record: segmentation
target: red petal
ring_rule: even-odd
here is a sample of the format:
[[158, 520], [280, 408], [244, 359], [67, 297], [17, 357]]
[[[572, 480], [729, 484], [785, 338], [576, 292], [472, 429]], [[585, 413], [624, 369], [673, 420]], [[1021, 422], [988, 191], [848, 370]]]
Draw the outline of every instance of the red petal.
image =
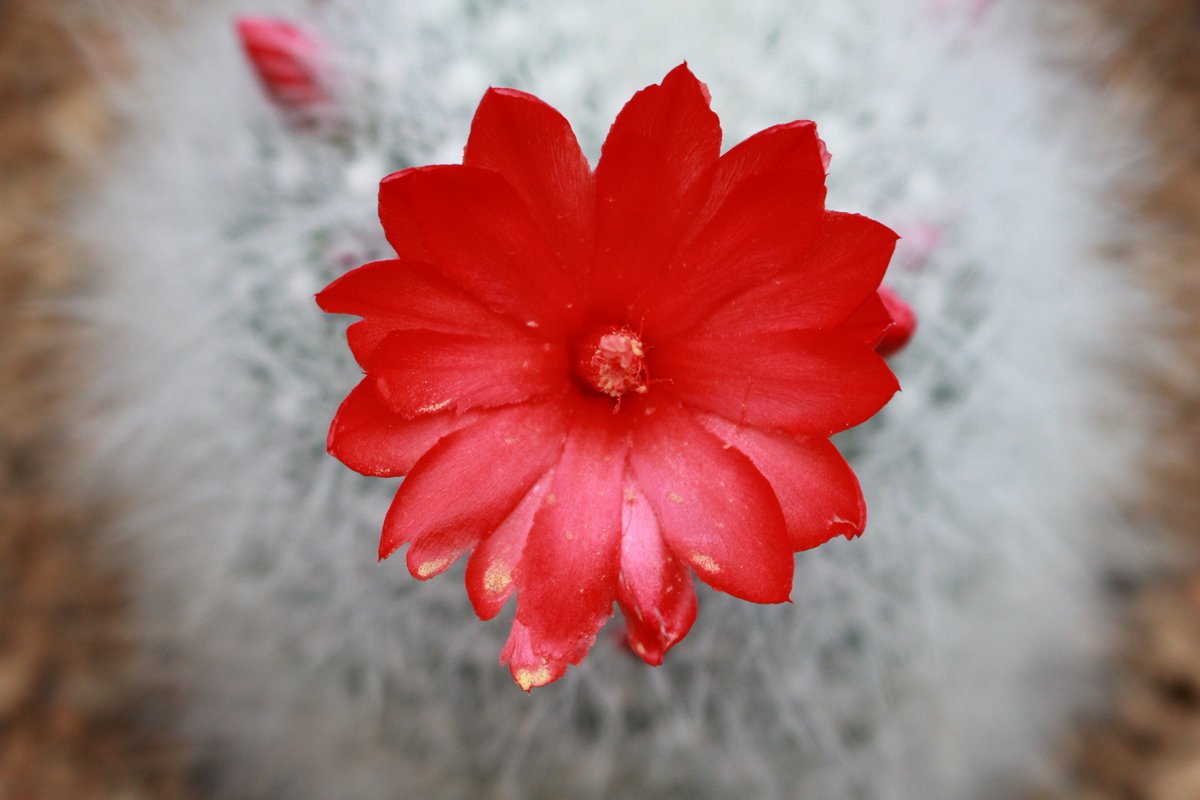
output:
[[482, 619], [491, 619], [498, 613], [513, 591], [513, 574], [523, 552], [530, 528], [553, 476], [552, 471], [533, 485], [517, 507], [494, 532], [486, 536], [475, 549], [469, 559], [465, 577], [466, 589], [477, 615]]
[[655, 513], [666, 544], [677, 557], [694, 568], [701, 579], [714, 588], [751, 602], [772, 603], [787, 601], [791, 588], [793, 561], [781, 508], [769, 485], [745, 456], [727, 447], [697, 423], [690, 413], [670, 405], [659, 405], [641, 419], [635, 431], [631, 459], [634, 475]]
[[879, 356], [850, 334], [841, 332], [799, 331], [740, 337], [677, 338], [654, 353], [655, 359], [649, 363], [649, 374], [684, 401], [742, 424], [825, 437], [863, 422], [879, 410], [899, 388], [894, 375]]
[[561, 403], [526, 404], [483, 414], [479, 422], [444, 437], [419, 460], [399, 488], [385, 521], [379, 552], [382, 560], [406, 542], [415, 542], [408, 554], [409, 569], [420, 579], [439, 573], [509, 516], [535, 481], [539, 479], [559, 455], [566, 426], [566, 412]]
[[[402, 259], [420, 262], [431, 263], [436, 261], [435, 252], [426, 245], [422, 217], [418, 216], [419, 198], [410, 190], [400, 191], [395, 184], [401, 177], [410, 175], [415, 170], [409, 169], [390, 174], [381, 181], [378, 200], [378, 214], [387, 240]], [[439, 169], [439, 167], [423, 167], [426, 171]]]
[[507, 180], [520, 196], [564, 265], [573, 273], [582, 274], [589, 266], [595, 223], [595, 200], [592, 171], [568, 122], [560, 113], [536, 97], [513, 89], [492, 89], [486, 92], [475, 114], [463, 160], [463, 164], [497, 172]]
[[328, 451], [347, 466], [362, 474], [383, 477], [406, 475], [421, 456], [446, 435], [475, 421], [478, 416], [470, 414], [443, 413], [411, 420], [401, 418], [385, 405], [376, 392], [374, 378], [365, 378], [350, 393], [338, 409], [330, 428], [327, 441]]
[[510, 336], [517, 324], [508, 318], [497, 315], [440, 274], [436, 267], [423, 263], [390, 260], [369, 263], [350, 271], [330, 284], [316, 298], [318, 305], [327, 312], [353, 314], [363, 317], [364, 321], [353, 324], [348, 332], [351, 348], [360, 364], [365, 364], [371, 352], [390, 333], [397, 330], [424, 329], [452, 333], [470, 333], [482, 336]]
[[550, 660], [535, 653], [530, 634], [526, 626], [518, 619], [514, 619], [509, 637], [500, 657], [500, 665], [508, 664], [512, 677], [527, 694], [533, 688], [543, 686], [561, 678], [567, 670], [567, 662], [563, 660]]
[[749, 177], [773, 170], [804, 170], [815, 174], [823, 184], [829, 156], [818, 136], [815, 123], [808, 121], [793, 121], [768, 128], [753, 135], [729, 150], [720, 158], [704, 216], [713, 213], [740, 184]]
[[356, 362], [365, 370], [379, 344], [390, 334], [398, 330], [386, 320], [371, 319], [373, 320], [361, 320], [350, 325], [346, 330], [347, 343]]
[[535, 653], [548, 659], [579, 663], [594, 641], [597, 632], [611, 614], [618, 580], [623, 480], [629, 433], [616, 424], [609, 401], [586, 404], [572, 429], [557, 466], [551, 487], [535, 517], [515, 579], [518, 598], [517, 616], [529, 629]]
[[686, 246], [670, 270], [648, 288], [639, 306], [646, 310], [635, 317], [645, 319], [645, 334], [650, 341], [661, 341], [706, 319], [715, 306], [748, 288], [761, 285], [788, 268], [803, 262], [805, 253], [811, 249], [822, 226], [825, 194], [823, 174], [814, 171], [774, 170], [744, 180], [698, 234]]
[[700, 418], [703, 425], [724, 441], [745, 454], [771, 485], [781, 505], [793, 551], [814, 548], [840, 533], [849, 539], [862, 533], [866, 519], [866, 508], [857, 478], [835, 446], [826, 439], [817, 437], [799, 439], [786, 434], [735, 425], [719, 417], [705, 415]]
[[350, 271], [334, 281], [316, 296], [317, 303], [325, 312], [353, 314], [366, 318], [378, 318], [394, 320], [397, 326], [454, 332], [480, 332], [478, 328], [510, 328], [512, 322], [489, 311], [478, 301], [441, 275], [437, 267], [423, 263], [393, 259], [368, 263]]
[[472, 408], [496, 406], [522, 402], [562, 391], [568, 383], [568, 364], [562, 347], [520, 332], [507, 339], [466, 336], [421, 330], [391, 332], [372, 353], [366, 365], [367, 373], [376, 378], [379, 394], [391, 409], [402, 416], [413, 417], [448, 410], [466, 411]]
[[709, 107], [708, 91], [683, 64], [670, 72], [659, 85], [653, 85], [636, 94], [620, 112], [608, 134], [595, 174], [597, 198], [597, 257], [592, 283], [603, 311], [623, 316], [639, 288], [666, 268], [707, 196], [719, 154], [721, 137], [719, 121]]
[[863, 216], [826, 211], [824, 223], [814, 245], [795, 266], [737, 297], [716, 310], [704, 324], [704, 331], [731, 336], [741, 336], [787, 330], [832, 328], [845, 320], [879, 286], [895, 246], [897, 235], [885, 226]]
[[458, 164], [408, 169], [388, 176], [380, 185], [379, 212], [387, 238], [402, 259], [435, 262], [448, 278], [493, 309], [532, 327], [558, 328], [575, 313], [577, 291], [516, 191], [499, 174]]
[[686, 636], [696, 618], [697, 602], [691, 572], [670, 553], [663, 541], [657, 520], [645, 496], [632, 486], [627, 486], [623, 517], [620, 564], [621, 574], [618, 590], [618, 600], [626, 622], [630, 647], [645, 661], [652, 665], [660, 665], [667, 650]]
[[838, 326], [838, 330], [851, 334], [865, 345], [876, 349], [888, 330], [895, 326], [892, 317], [878, 292], [873, 292]]

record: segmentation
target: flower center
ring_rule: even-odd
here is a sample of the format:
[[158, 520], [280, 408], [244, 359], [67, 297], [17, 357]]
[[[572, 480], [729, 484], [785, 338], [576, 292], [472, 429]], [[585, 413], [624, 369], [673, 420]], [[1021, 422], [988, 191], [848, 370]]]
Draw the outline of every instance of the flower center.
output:
[[576, 374], [588, 388], [617, 399], [627, 392], [643, 393], [647, 391], [647, 373], [644, 358], [644, 347], [640, 337], [626, 326], [603, 325], [595, 328], [579, 342], [575, 354], [574, 368]]

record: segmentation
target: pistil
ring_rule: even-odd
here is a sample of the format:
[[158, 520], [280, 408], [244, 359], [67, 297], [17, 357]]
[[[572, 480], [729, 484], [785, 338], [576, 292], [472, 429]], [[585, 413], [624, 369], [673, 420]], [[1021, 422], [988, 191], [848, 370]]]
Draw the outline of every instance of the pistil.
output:
[[619, 398], [628, 392], [643, 393], [647, 390], [647, 375], [644, 346], [639, 336], [626, 326], [604, 325], [595, 328], [581, 340], [576, 349], [575, 368], [576, 374], [588, 388], [614, 398]]

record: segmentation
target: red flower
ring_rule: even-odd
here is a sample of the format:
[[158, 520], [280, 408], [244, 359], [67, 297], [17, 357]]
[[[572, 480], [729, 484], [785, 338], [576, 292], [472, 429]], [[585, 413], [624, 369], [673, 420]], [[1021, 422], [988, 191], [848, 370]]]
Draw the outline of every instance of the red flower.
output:
[[502, 658], [524, 690], [550, 682], [583, 659], [617, 602], [625, 617], [632, 649], [653, 665], [689, 631], [697, 611], [691, 572], [714, 588], [756, 603], [779, 603], [790, 597], [794, 552], [863, 531], [866, 511], [856, 478], [827, 437], [872, 417], [899, 387], [874, 348], [891, 321], [877, 291], [897, 236], [866, 217], [824, 210], [826, 153], [811, 121], [769, 127], [720, 156], [721, 132], [705, 87], [682, 65], [632, 99], [618, 115], [593, 172], [564, 117], [532, 95], [504, 88], [487, 91], [474, 119], [462, 164], [406, 169], [382, 180], [380, 220], [399, 259], [366, 264], [334, 282], [317, 297], [323, 310], [362, 316], [348, 331], [349, 345], [367, 375], [340, 407], [329, 434], [330, 453], [369, 476], [406, 476], [383, 525], [381, 559], [408, 543], [407, 566], [418, 579], [434, 577], [467, 552], [466, 590], [480, 618], [492, 618], [515, 591], [517, 612]]
[[284, 21], [265, 17], [243, 16], [236, 19], [236, 26], [244, 51], [253, 66], [264, 89], [276, 105], [286, 113], [307, 117], [323, 109], [331, 100], [325, 84], [328, 70], [324, 56], [325, 46], [311, 35]]

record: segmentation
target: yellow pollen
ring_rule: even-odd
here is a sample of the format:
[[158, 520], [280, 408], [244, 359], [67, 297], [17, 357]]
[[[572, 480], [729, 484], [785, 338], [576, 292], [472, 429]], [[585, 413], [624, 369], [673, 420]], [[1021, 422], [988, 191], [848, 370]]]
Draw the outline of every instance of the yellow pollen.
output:
[[420, 565], [417, 570], [418, 577], [425, 578], [430, 576], [444, 568], [449, 562], [449, 558], [441, 558], [426, 562]]
[[451, 398], [438, 402], [434, 403], [418, 408], [417, 411], [420, 414], [432, 413], [440, 410], [448, 406], [454, 400]]
[[693, 564], [704, 571], [715, 574], [721, 572], [721, 567], [711, 556], [696, 552], [691, 554], [690, 558]]
[[512, 579], [510, 566], [506, 562], [498, 560], [492, 563], [485, 572], [484, 579], [484, 586], [487, 591], [494, 594], [501, 594], [511, 583]]
[[534, 670], [523, 668], [518, 669], [514, 677], [516, 681], [524, 691], [528, 692], [531, 688], [544, 685], [549, 682], [551, 675], [548, 665], [544, 664]]
[[682, 505], [684, 502], [684, 498], [680, 495], [674, 492], [669, 492], [667, 496], [670, 501], [671, 502], [678, 505]]

